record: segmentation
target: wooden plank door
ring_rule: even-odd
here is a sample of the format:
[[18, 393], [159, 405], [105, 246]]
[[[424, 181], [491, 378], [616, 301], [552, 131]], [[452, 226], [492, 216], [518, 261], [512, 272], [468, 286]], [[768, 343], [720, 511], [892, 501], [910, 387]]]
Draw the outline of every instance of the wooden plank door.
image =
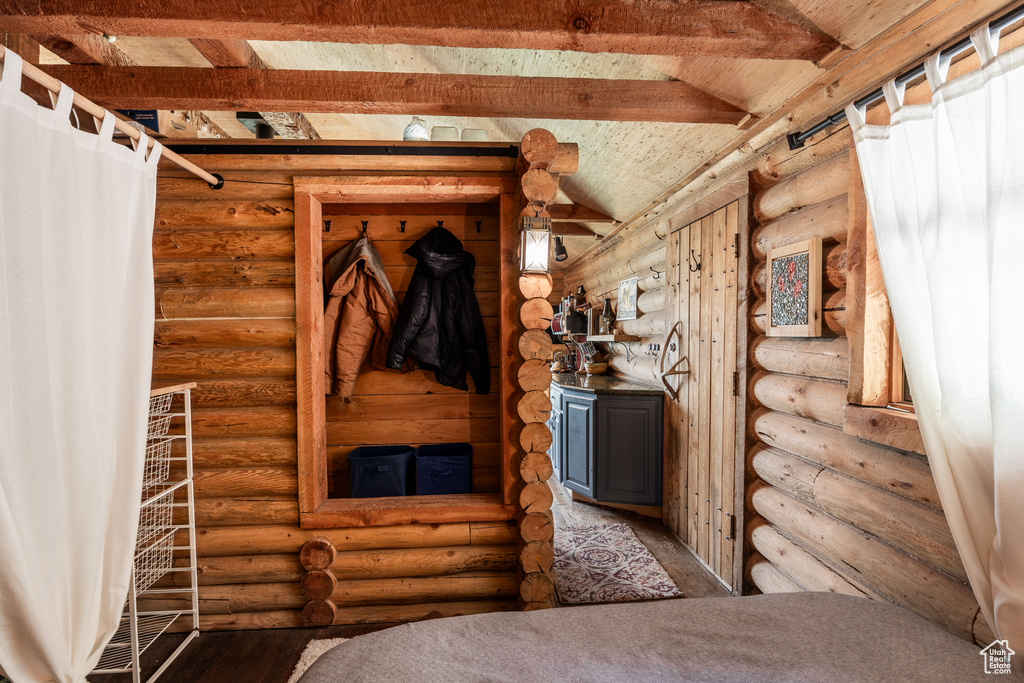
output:
[[739, 242], [741, 211], [745, 211], [745, 201], [739, 200], [675, 232], [670, 247], [676, 319], [679, 323], [679, 356], [685, 355], [689, 362], [689, 373], [681, 383], [678, 398], [669, 404], [670, 435], [667, 477], [666, 490], [672, 500], [667, 503], [667, 525], [729, 587], [739, 586], [735, 573], [737, 500], [742, 500], [741, 479], [737, 477], [737, 419], [744, 419], [739, 403], [738, 392]]

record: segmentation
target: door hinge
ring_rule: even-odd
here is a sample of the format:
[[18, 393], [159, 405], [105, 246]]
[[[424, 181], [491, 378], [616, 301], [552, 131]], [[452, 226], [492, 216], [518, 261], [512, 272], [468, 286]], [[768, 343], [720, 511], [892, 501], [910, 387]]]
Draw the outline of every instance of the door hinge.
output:
[[734, 256], [738, 259], [739, 253], [739, 240], [740, 236], [737, 232], [734, 236], [734, 245], [733, 243], [734, 251]]
[[739, 376], [738, 371], [734, 371], [732, 376], [733, 382], [733, 390], [732, 394], [734, 397], [738, 397], [739, 387]]
[[736, 536], [737, 519], [735, 515], [729, 514], [729, 535], [723, 540], [734, 540]]

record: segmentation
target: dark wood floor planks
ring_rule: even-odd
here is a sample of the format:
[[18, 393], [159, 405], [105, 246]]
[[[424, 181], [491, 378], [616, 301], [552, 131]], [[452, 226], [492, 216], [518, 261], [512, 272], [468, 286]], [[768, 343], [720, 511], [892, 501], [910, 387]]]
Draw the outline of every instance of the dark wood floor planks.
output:
[[[211, 632], [201, 633], [157, 680], [172, 683], [286, 683], [308, 642], [328, 638], [349, 638], [390, 627], [396, 624], [371, 624], [309, 628]], [[149, 678], [184, 638], [186, 634], [168, 634], [160, 638], [142, 656], [143, 680]], [[131, 674], [89, 675], [89, 683], [125, 683], [131, 681]]]

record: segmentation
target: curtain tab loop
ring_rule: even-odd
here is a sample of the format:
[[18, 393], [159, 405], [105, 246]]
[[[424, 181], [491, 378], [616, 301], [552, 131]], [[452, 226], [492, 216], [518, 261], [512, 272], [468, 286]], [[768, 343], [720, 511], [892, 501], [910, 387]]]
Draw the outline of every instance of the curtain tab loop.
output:
[[145, 133], [140, 131], [140, 136], [137, 141], [133, 140], [132, 143], [135, 150], [135, 159], [136, 163], [144, 163], [148, 146], [149, 138]]
[[998, 52], [999, 32], [993, 32], [989, 23], [971, 33], [971, 40], [981, 60], [983, 66], [994, 60]]
[[153, 146], [146, 161], [147, 165], [155, 168], [162, 154], [163, 146], [160, 142], [154, 139], [153, 142]]
[[115, 125], [115, 116], [108, 110], [104, 110], [104, 115], [102, 119], [97, 122], [99, 130], [98, 136], [101, 142], [106, 142], [112, 141], [112, 137]]
[[18, 92], [20, 94], [22, 74], [22, 65], [23, 61], [21, 57], [13, 51], [5, 48], [4, 51], [4, 62], [2, 74], [2, 81], [0, 81], [0, 99], [5, 102], [9, 102]]
[[62, 82], [60, 89], [56, 95], [50, 93], [51, 102], [53, 107], [53, 113], [59, 121], [66, 121], [70, 125], [70, 118], [74, 97], [74, 92], [67, 84]]
[[936, 52], [925, 60], [924, 66], [927, 79], [930, 87], [933, 93], [944, 83], [947, 77], [950, 64], [950, 57], [942, 57], [941, 52]]
[[904, 104], [905, 90], [905, 84], [897, 84], [895, 79], [883, 84], [882, 88], [883, 94], [891, 116], [895, 114]]
[[846, 115], [851, 127], [852, 132], [855, 134], [865, 125], [865, 117], [866, 107], [858, 107], [855, 102], [851, 102], [845, 109]]

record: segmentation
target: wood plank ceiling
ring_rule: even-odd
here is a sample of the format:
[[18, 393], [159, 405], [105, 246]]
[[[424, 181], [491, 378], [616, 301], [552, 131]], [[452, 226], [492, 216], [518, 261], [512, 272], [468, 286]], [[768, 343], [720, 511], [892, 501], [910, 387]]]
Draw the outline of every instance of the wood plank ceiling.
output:
[[245, 138], [253, 135], [234, 119], [235, 110], [260, 111], [282, 137], [363, 140], [398, 140], [413, 113], [425, 117], [427, 125], [485, 129], [493, 141], [517, 141], [532, 127], [548, 128], [559, 140], [580, 143], [580, 172], [562, 182], [563, 199], [597, 210], [579, 214], [565, 239], [571, 261], [622, 222], [634, 220], [678, 182], [744, 143], [758, 120], [779, 117], [798, 103], [791, 100], [860, 48], [920, 9], [946, 0], [842, 2], [822, 0], [523, 0], [512, 5], [485, 0], [300, 3], [283, 0], [231, 1], [37, 0], [0, 6], [0, 33], [32, 36], [43, 45], [41, 62], [77, 90], [109, 107], [183, 109], [205, 134]]

